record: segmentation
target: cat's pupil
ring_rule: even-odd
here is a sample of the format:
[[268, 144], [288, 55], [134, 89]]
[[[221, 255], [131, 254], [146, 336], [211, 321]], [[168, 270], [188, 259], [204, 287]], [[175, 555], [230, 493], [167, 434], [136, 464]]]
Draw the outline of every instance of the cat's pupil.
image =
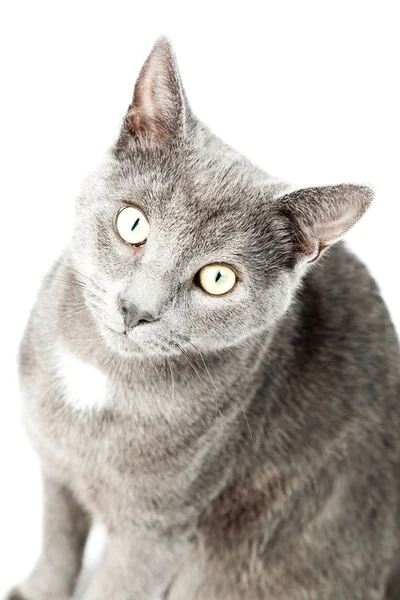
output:
[[216, 276], [215, 280], [216, 284], [220, 279], [222, 276], [221, 272], [219, 270]]
[[131, 231], [135, 231], [134, 230], [137, 226], [140, 220], [140, 217], [138, 217], [133, 225], [131, 229]]

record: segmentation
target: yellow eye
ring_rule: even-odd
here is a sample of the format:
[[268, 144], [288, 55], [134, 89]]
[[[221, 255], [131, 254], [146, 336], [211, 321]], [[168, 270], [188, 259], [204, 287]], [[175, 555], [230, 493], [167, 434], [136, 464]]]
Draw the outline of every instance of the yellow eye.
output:
[[227, 266], [219, 264], [212, 264], [205, 266], [199, 271], [198, 278], [198, 282], [203, 290], [212, 295], [222, 295], [232, 290], [236, 283], [237, 279], [235, 272]]
[[116, 219], [116, 229], [121, 238], [127, 243], [133, 245], [140, 245], [144, 243], [148, 236], [150, 227], [149, 223], [143, 213], [138, 209], [132, 206], [124, 206], [118, 213]]

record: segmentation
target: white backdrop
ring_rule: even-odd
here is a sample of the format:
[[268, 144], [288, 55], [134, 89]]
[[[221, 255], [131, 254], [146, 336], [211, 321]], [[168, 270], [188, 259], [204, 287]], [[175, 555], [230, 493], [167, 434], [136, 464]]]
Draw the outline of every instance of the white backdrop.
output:
[[400, 330], [399, 247], [400, 194], [398, 181], [400, 130], [398, 81], [400, 48], [395, 1], [319, 1], [173, 2], [99, 2], [71, 1], [63, 3], [26, 0], [2, 3], [0, 22], [1, 90], [0, 94], [1, 210], [0, 258], [1, 262], [0, 326], [1, 380], [0, 449], [0, 593], [28, 572], [38, 549], [40, 534], [40, 490], [38, 465], [20, 427], [15, 356], [40, 278], [68, 240], [73, 218], [73, 201], [85, 172], [95, 165], [116, 134], [121, 119], [129, 103], [137, 73], [158, 34], [167, 34], [173, 41], [188, 96], [195, 112], [221, 136], [271, 173], [299, 184], [371, 182], [377, 189], [375, 204], [348, 237], [349, 245], [367, 262], [379, 283], [397, 326]]

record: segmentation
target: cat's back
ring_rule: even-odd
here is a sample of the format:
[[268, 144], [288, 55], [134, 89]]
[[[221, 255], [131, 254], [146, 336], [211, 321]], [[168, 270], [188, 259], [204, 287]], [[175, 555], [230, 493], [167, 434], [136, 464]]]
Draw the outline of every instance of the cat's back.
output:
[[[324, 444], [336, 439], [336, 432], [351, 422], [351, 439], [356, 442], [354, 448], [357, 453], [362, 439], [366, 440], [365, 452], [369, 453], [374, 448], [383, 448], [385, 443], [383, 439], [387, 432], [396, 447], [397, 462], [400, 455], [400, 445], [397, 440], [400, 427], [400, 355], [398, 339], [387, 309], [377, 285], [365, 265], [340, 243], [328, 252], [320, 262], [310, 269], [303, 282], [294, 305], [289, 339], [284, 340], [283, 345], [287, 349], [288, 357], [284, 367], [286, 375], [279, 397], [288, 395], [296, 406], [300, 401], [303, 413], [308, 415], [305, 428], [303, 442], [307, 444], [313, 427]], [[364, 431], [370, 431], [365, 439]]]
[[399, 368], [400, 364], [399, 342], [387, 308], [377, 284], [366, 266], [349, 250], [342, 244], [337, 244], [327, 252], [320, 262], [311, 268], [304, 281], [300, 296], [302, 307], [302, 324], [312, 332], [319, 328], [320, 337], [328, 336], [331, 344], [335, 339], [344, 352], [347, 348], [368, 347], [376, 349], [372, 354], [380, 353], [382, 358], [388, 356]]
[[[389, 447], [395, 448], [393, 457], [396, 463], [400, 464], [400, 446], [398, 432], [400, 428], [400, 350], [398, 338], [386, 306], [375, 281], [364, 264], [341, 244], [337, 244], [307, 275], [298, 297], [298, 309], [293, 348], [294, 359], [291, 363], [292, 384], [291, 388], [294, 396], [300, 388], [313, 399], [311, 403], [313, 414], [320, 416], [319, 426], [327, 422], [327, 415], [330, 415], [329, 423], [355, 421], [357, 426], [352, 435], [366, 441], [365, 453], [374, 449], [387, 456]], [[328, 423], [327, 429], [329, 438], [333, 431]], [[364, 431], [370, 431], [365, 439]]]

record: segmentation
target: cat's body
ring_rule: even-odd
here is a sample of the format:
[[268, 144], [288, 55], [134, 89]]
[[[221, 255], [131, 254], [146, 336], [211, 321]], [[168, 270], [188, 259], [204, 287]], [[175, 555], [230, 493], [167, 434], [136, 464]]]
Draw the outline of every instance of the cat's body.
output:
[[[88, 233], [89, 221], [79, 218], [74, 240], [44, 282], [21, 348], [21, 366], [25, 424], [42, 460], [47, 511], [43, 556], [33, 575], [10, 597], [31, 600], [65, 600], [73, 591], [91, 518], [101, 520], [110, 532], [104, 561], [85, 599], [90, 600], [267, 600], [385, 600], [388, 581], [400, 563], [400, 364], [398, 342], [385, 307], [366, 268], [339, 244], [314, 267], [306, 268], [304, 254], [313, 261], [343, 225], [328, 208], [319, 230], [319, 248], [300, 239], [304, 222], [296, 218], [294, 242], [287, 233], [292, 195], [284, 196], [287, 187], [272, 180], [222, 144], [194, 120], [189, 126], [192, 144], [184, 152], [141, 149], [139, 155], [123, 148], [126, 129], [104, 169], [90, 180], [77, 206], [90, 202], [104, 220], [111, 219], [121, 200], [158, 193], [169, 204], [166, 212], [147, 206], [151, 225], [158, 233], [141, 249], [113, 246], [115, 231], [95, 227], [100, 244]], [[116, 322], [109, 300], [96, 319], [101, 293], [121, 291], [129, 274], [121, 274], [130, 252], [137, 262], [128, 271], [141, 302], [153, 303], [146, 314], [157, 314], [153, 298], [168, 297], [161, 320], [136, 327], [131, 338], [103, 330]], [[202, 255], [201, 261], [190, 272], [215, 261], [228, 262], [255, 253], [250, 291], [244, 289], [249, 273], [244, 260], [236, 288], [224, 298], [206, 298], [203, 292], [176, 284], [173, 298], [169, 283], [177, 269], [181, 274]], [[246, 210], [237, 200], [242, 192], [257, 208], [257, 217], [267, 208], [259, 239], [248, 215], [240, 239], [229, 235]], [[340, 205], [346, 194], [365, 209], [365, 192], [343, 187], [317, 199], [316, 218], [321, 216], [327, 197]], [[163, 63], [172, 59], [163, 41], [152, 54]], [[96, 208], [95, 195], [114, 194], [114, 203]], [[107, 250], [94, 269], [86, 255]], [[207, 230], [215, 225], [212, 250], [207, 248]], [[186, 323], [187, 313], [197, 309], [196, 324]], [[261, 262], [257, 249], [264, 239], [267, 247]], [[128, 172], [133, 155], [136, 176]], [[302, 207], [303, 197], [295, 195], [297, 209]], [[282, 196], [285, 210], [275, 210]], [[166, 235], [175, 240], [172, 253]], [[144, 94], [143, 80], [135, 95]], [[400, 592], [393, 588], [391, 600]]]

